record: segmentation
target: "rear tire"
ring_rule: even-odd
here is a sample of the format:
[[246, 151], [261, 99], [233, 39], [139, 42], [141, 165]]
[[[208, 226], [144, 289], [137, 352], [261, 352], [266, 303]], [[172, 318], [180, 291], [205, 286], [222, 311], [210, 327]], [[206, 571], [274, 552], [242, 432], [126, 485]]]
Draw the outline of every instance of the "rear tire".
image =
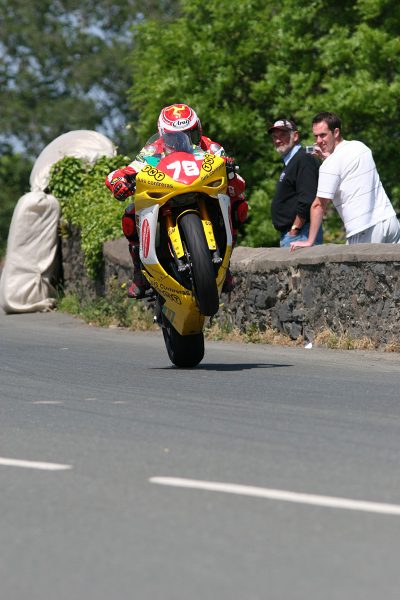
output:
[[194, 288], [194, 292], [199, 308], [201, 314], [205, 316], [213, 316], [218, 312], [219, 306], [219, 297], [213, 264], [201, 220], [197, 213], [185, 213], [180, 220], [180, 227], [182, 231], [191, 266]]
[[169, 322], [165, 320], [164, 325], [162, 329], [166, 348], [171, 362], [178, 367], [185, 368], [189, 368], [197, 366], [200, 363], [204, 356], [204, 337], [203, 333], [182, 336], [177, 332]]

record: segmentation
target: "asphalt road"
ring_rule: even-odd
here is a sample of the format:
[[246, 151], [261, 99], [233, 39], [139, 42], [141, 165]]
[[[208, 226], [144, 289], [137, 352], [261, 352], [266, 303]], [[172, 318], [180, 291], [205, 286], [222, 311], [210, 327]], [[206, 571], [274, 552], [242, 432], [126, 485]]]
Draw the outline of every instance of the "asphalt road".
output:
[[94, 329], [60, 313], [0, 316], [0, 600], [377, 600], [398, 600], [400, 585], [400, 355], [390, 354], [218, 343], [207, 343], [205, 359], [198, 369], [180, 371], [170, 365], [160, 333], [136, 334], [127, 331]]

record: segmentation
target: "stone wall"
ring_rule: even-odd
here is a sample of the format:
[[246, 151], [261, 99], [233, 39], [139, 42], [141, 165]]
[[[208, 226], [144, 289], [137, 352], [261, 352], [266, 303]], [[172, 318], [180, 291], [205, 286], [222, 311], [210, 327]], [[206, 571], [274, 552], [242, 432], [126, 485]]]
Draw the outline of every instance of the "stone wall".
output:
[[235, 250], [232, 264], [238, 284], [232, 295], [231, 302], [227, 311], [231, 322], [243, 330], [247, 324], [256, 324], [262, 329], [271, 327], [286, 333], [294, 339], [301, 335], [307, 340], [312, 340], [316, 332], [328, 328], [338, 334], [346, 334], [357, 339], [366, 336], [381, 345], [400, 341], [400, 246], [381, 244], [362, 244], [355, 246], [327, 244], [322, 246], [296, 250], [293, 254], [287, 249], [274, 248], [254, 249], [240, 247]]
[[[366, 336], [382, 345], [400, 341], [400, 245], [364, 244], [353, 246], [326, 244], [311, 248], [299, 249], [292, 253], [288, 249], [237, 247], [233, 252], [231, 267], [236, 279], [236, 288], [229, 296], [223, 295], [223, 307], [215, 319], [222, 324], [229, 324], [243, 330], [253, 325], [262, 330], [272, 328], [287, 334], [293, 339], [303, 336], [305, 340], [312, 340], [317, 331], [327, 328], [338, 334], [347, 334], [356, 339]], [[97, 293], [107, 293], [109, 278], [117, 278], [120, 283], [125, 283], [131, 276], [132, 268], [126, 240], [122, 239], [104, 244], [104, 284], [97, 283]], [[93, 284], [82, 282], [81, 261], [70, 249], [69, 258], [73, 257], [73, 266], [65, 264], [69, 259], [63, 254], [66, 289], [88, 287], [89, 292], [93, 292]]]
[[103, 273], [101, 273], [99, 280], [95, 281], [88, 276], [84, 264], [84, 257], [81, 248], [81, 236], [78, 228], [64, 224], [61, 237], [62, 273], [63, 286], [65, 293], [75, 293], [82, 298], [95, 298], [93, 297], [104, 295], [105, 290]]

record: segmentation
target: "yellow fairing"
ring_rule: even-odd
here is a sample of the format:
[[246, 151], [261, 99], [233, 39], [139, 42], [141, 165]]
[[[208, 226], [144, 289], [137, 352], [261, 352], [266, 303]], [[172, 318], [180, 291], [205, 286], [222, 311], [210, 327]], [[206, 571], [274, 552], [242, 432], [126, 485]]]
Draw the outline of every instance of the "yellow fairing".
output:
[[[159, 204], [161, 206], [173, 197], [189, 193], [203, 193], [210, 197], [214, 197], [216, 202], [218, 194], [225, 194], [227, 189], [227, 180], [225, 162], [222, 158], [212, 154], [205, 154], [199, 176], [190, 184], [177, 182], [171, 177], [154, 167], [147, 165], [137, 174], [136, 181], [135, 206], [137, 211]], [[199, 312], [195, 298], [192, 292], [181, 285], [165, 271], [159, 263], [155, 264], [146, 263], [144, 273], [150, 284], [165, 300], [162, 310], [166, 317], [181, 335], [188, 335], [200, 333], [209, 319]], [[201, 200], [199, 210], [207, 242], [211, 251], [217, 248], [212, 226], [201, 206]], [[168, 228], [168, 234], [177, 257], [183, 256], [184, 252], [178, 226], [172, 223]], [[232, 248], [227, 246], [223, 261], [219, 269], [216, 282], [220, 293], [231, 255]]]
[[168, 175], [154, 167], [147, 165], [137, 174], [136, 181], [135, 206], [138, 211], [156, 204], [162, 205], [175, 196], [186, 193], [199, 192], [216, 197], [218, 193], [225, 193], [227, 188], [227, 182], [225, 165], [225, 161], [221, 158], [212, 154], [205, 154], [199, 176], [193, 181], [190, 185], [176, 181]]
[[224, 256], [223, 261], [219, 269], [216, 281], [219, 292], [220, 293], [221, 293], [224, 281], [225, 281], [226, 272], [229, 266], [229, 262], [231, 257], [232, 251], [232, 247], [228, 245], [226, 248], [226, 251]]
[[[191, 291], [182, 286], [165, 271], [160, 264], [146, 264], [146, 268], [143, 272], [150, 284], [165, 300], [162, 310], [167, 318], [181, 335], [187, 335], [199, 333], [203, 330], [208, 318], [203, 315], [199, 312], [195, 298]], [[223, 261], [219, 269], [216, 282], [220, 294], [224, 282], [231, 255], [232, 250], [231, 246], [227, 246]]]
[[175, 329], [182, 335], [188, 335], [198, 333], [202, 331], [207, 318], [200, 314], [194, 297], [191, 291], [185, 288], [167, 274], [160, 264], [147, 264], [146, 268], [143, 272], [150, 284], [165, 300], [162, 310]]

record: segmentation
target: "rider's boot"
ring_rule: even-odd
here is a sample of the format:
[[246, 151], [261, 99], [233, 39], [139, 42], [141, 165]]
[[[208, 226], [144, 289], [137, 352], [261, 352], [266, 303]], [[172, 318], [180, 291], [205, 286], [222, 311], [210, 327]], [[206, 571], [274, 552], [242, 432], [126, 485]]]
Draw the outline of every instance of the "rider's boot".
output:
[[149, 288], [149, 284], [142, 272], [142, 266], [140, 261], [139, 252], [139, 246], [135, 244], [129, 244], [129, 250], [132, 258], [133, 266], [133, 278], [132, 283], [128, 289], [127, 294], [129, 298], [138, 299], [143, 298], [146, 292]]
[[226, 274], [225, 280], [222, 288], [222, 292], [227, 293], [232, 292], [236, 285], [236, 282], [229, 267], [228, 268]]

